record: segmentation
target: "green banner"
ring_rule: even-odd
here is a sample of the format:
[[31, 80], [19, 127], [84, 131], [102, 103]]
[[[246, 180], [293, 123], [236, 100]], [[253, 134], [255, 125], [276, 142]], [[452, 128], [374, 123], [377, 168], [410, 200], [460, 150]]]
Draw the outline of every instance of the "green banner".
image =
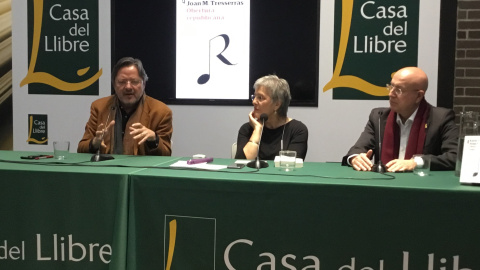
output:
[[93, 95], [98, 95], [98, 80], [102, 73], [102, 69], [99, 69], [99, 21], [98, 0], [69, 1], [55, 0], [28, 0], [28, 31], [29, 65], [28, 72], [20, 84], [20, 86], [28, 84], [28, 94]]
[[125, 263], [127, 221], [126, 223], [128, 176], [109, 174], [73, 173], [54, 173], [50, 172], [7, 170], [3, 168], [1, 172], [0, 187], [0, 215], [3, 219], [0, 223], [0, 269], [31, 269], [40, 270], [63, 269], [96, 269], [101, 270], [116, 269], [124, 269]]
[[393, 0], [389, 1], [353, 0], [335, 1], [334, 52], [334, 73], [330, 82], [325, 85], [323, 91], [333, 90], [333, 99], [348, 99], [365, 100], [388, 99], [388, 92], [385, 87], [390, 81], [393, 73], [404, 66], [417, 66], [418, 46], [419, 11], [419, 0]]
[[[277, 176], [265, 175], [275, 173], [275, 168], [267, 169], [257, 178], [255, 174], [229, 174], [201, 172], [165, 172], [159, 177], [156, 170], [131, 176], [131, 215], [135, 220], [129, 228], [129, 252], [128, 269], [148, 269], [171, 270], [195, 269], [212, 270], [274, 269], [331, 270], [436, 270], [476, 270], [480, 264], [475, 244], [480, 239], [475, 233], [475, 228], [480, 226], [478, 215], [471, 212], [469, 205], [477, 201], [475, 192], [464, 192], [453, 172], [433, 172], [434, 176], [424, 180], [409, 173], [398, 175], [396, 180], [374, 180], [366, 181], [299, 177], [293, 180], [295, 174], [321, 173], [332, 176], [341, 171], [345, 176], [360, 177], [376, 177], [374, 173], [355, 172], [350, 168], [333, 163], [313, 171], [313, 166], [307, 165], [292, 176]], [[215, 256], [215, 263], [212, 267], [211, 256]]]

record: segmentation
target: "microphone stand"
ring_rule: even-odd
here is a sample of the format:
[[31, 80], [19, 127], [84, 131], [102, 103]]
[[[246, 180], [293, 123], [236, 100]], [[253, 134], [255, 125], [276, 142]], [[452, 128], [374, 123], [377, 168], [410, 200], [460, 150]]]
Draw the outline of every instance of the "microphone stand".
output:
[[96, 162], [107, 160], [111, 160], [115, 158], [114, 157], [108, 154], [100, 154], [100, 150], [97, 150], [97, 153], [91, 157], [91, 161]]
[[[95, 154], [91, 157], [91, 161], [93, 162], [97, 162], [101, 161], [114, 159], [114, 157], [110, 155], [106, 154], [100, 154], [100, 146], [97, 150], [96, 154]], [[107, 117], [101, 137], [101, 141], [103, 141], [104, 136], [110, 116], [111, 112], [110, 112]], [[116, 109], [115, 108], [113, 105], [111, 108], [112, 111]]]
[[372, 168], [372, 170], [373, 172], [384, 173], [386, 172], [386, 168], [385, 165], [382, 164], [381, 157], [382, 148], [381, 133], [381, 117], [383, 114], [383, 112], [379, 112], [378, 138], [379, 142], [379, 146], [378, 159], [379, 159], [378, 163], [373, 165]]
[[255, 168], [258, 170], [261, 168], [265, 168], [269, 166], [267, 162], [259, 159], [259, 152], [261, 140], [263, 134], [263, 130], [265, 123], [266, 119], [268, 119], [268, 117], [266, 114], [262, 114], [260, 117], [261, 120], [263, 120], [263, 122], [260, 136], [260, 140], [258, 144], [257, 150], [257, 154], [256, 159], [247, 163], [246, 166], [250, 168]]

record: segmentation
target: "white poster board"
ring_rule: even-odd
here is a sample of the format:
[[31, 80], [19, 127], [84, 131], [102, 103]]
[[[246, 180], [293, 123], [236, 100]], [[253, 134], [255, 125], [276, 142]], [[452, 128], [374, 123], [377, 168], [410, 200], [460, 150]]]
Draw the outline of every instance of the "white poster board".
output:
[[463, 152], [461, 169], [460, 176], [460, 183], [467, 184], [480, 184], [480, 177], [479, 173], [480, 169], [480, 136], [465, 136]]
[[198, 5], [193, 2], [181, 0], [177, 0], [177, 33], [176, 44], [177, 48], [176, 65], [176, 98], [183, 99], [205, 98], [210, 99], [248, 99], [248, 92], [244, 90], [249, 88], [249, 60], [250, 12], [250, 0], [242, 1], [242, 5], [222, 5], [208, 6]]

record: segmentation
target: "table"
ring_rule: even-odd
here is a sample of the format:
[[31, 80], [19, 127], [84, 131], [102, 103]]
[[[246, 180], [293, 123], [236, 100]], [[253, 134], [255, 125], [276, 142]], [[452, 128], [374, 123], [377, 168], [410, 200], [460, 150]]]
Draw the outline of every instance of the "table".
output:
[[[89, 160], [90, 154], [72, 154], [67, 160], [72, 165], [44, 166], [0, 162], [0, 269], [239, 269], [299, 269], [362, 270], [418, 269], [431, 270], [478, 270], [480, 265], [477, 246], [480, 240], [475, 230], [480, 227], [480, 214], [474, 207], [480, 203], [480, 191], [478, 187], [460, 185], [453, 172], [432, 172], [429, 177], [419, 177], [409, 173], [383, 175], [369, 172], [358, 172], [335, 163], [305, 163], [303, 168], [287, 173], [281, 172], [270, 163], [270, 167], [256, 172], [251, 168], [225, 170], [216, 172], [172, 169], [168, 166], [183, 157], [144, 157], [116, 156], [115, 160], [83, 165], [76, 164]], [[8, 250], [17, 245], [22, 252], [22, 240], [25, 247], [23, 252], [12, 253], [20, 259], [2, 259], [4, 241], [8, 241]], [[69, 260], [69, 236], [73, 244], [73, 257], [78, 259], [82, 255], [80, 244], [89, 250], [89, 244], [93, 243], [93, 250], [78, 262]], [[0, 159], [18, 160], [22, 152], [0, 151]], [[38, 260], [36, 252], [38, 235], [42, 235], [42, 258], [51, 257], [51, 260]], [[232, 159], [214, 159], [215, 164], [230, 164]], [[103, 263], [99, 250], [103, 247], [103, 259], [110, 259], [109, 263]], [[59, 258], [63, 249], [65, 253], [65, 262]], [[106, 245], [110, 246], [113, 251], [110, 257]], [[58, 258], [53, 261], [56, 245]]]

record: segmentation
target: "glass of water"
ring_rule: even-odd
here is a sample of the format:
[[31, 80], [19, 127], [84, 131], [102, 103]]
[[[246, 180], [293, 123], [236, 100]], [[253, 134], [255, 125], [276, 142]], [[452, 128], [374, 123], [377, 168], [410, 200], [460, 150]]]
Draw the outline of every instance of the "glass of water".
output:
[[55, 141], [53, 142], [54, 150], [54, 157], [59, 160], [63, 160], [66, 159], [67, 155], [69, 152], [70, 142], [68, 141]]
[[296, 151], [288, 150], [282, 150], [279, 152], [280, 160], [280, 169], [283, 171], [293, 171], [295, 167], [296, 161]]
[[416, 165], [413, 171], [414, 174], [421, 176], [427, 176], [430, 172], [430, 156], [428, 155], [421, 155], [417, 154], [419, 155], [413, 155], [413, 159], [416, 163]]

